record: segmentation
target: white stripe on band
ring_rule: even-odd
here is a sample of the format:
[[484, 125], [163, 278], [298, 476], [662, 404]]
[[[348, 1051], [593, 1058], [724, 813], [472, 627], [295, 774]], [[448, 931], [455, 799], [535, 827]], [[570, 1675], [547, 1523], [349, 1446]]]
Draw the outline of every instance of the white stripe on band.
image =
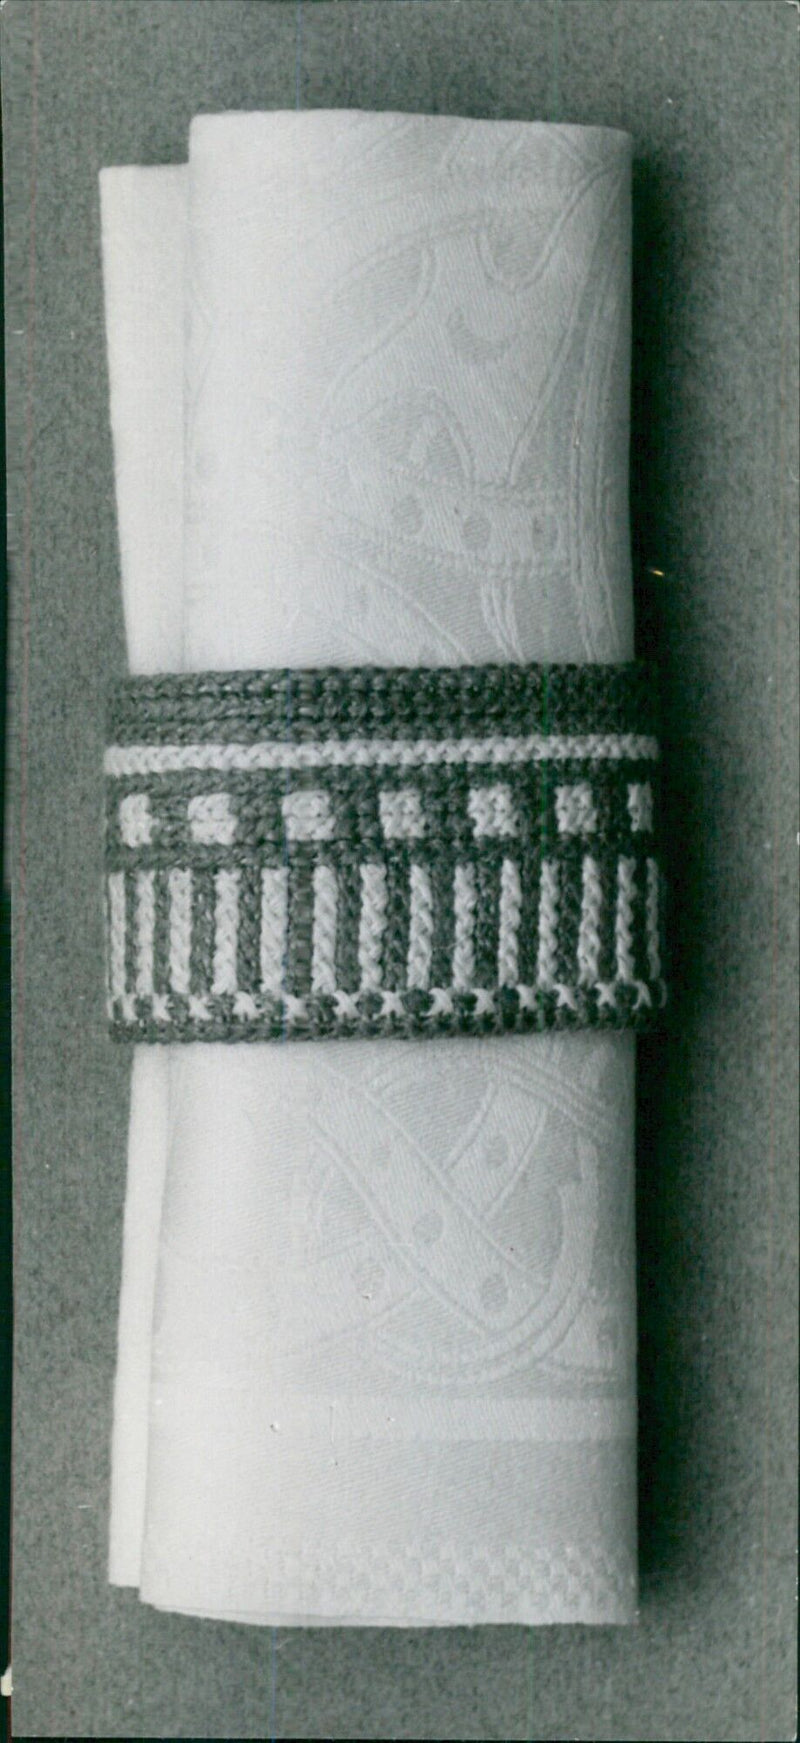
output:
[[313, 880], [314, 899], [313, 914], [311, 983], [312, 992], [332, 994], [336, 989], [336, 942], [338, 887], [336, 873], [330, 865], [322, 863], [314, 867]]
[[504, 737], [406, 741], [355, 739], [289, 744], [274, 741], [178, 745], [158, 744], [110, 745], [105, 753], [105, 773], [112, 778], [188, 771], [257, 772], [265, 770], [376, 766], [418, 767], [454, 764], [481, 765], [521, 764], [526, 762], [577, 760], [656, 760], [659, 755], [658, 741], [654, 737], [629, 734], [599, 734], [580, 736], [532, 734], [526, 737]]
[[261, 886], [260, 970], [261, 991], [274, 994], [282, 992], [284, 980], [288, 907], [288, 872], [286, 867], [262, 869]]
[[378, 990], [381, 984], [382, 959], [387, 897], [386, 872], [384, 866], [378, 863], [367, 862], [361, 865], [361, 905], [358, 950], [361, 990]]
[[409, 988], [425, 990], [429, 987], [432, 961], [433, 927], [433, 894], [428, 870], [420, 864], [412, 863], [410, 869], [410, 902], [407, 980]]
[[173, 868], [169, 874], [169, 979], [172, 990], [179, 995], [188, 996], [190, 992], [192, 922], [192, 876], [189, 868]]
[[552, 989], [556, 983], [558, 943], [558, 905], [559, 891], [558, 864], [552, 860], [544, 860], [541, 869], [539, 904], [537, 970], [537, 985], [544, 990]]
[[154, 959], [155, 911], [155, 880], [153, 871], [141, 871], [136, 874], [135, 884], [136, 894], [136, 977], [135, 988], [137, 995], [144, 997], [152, 996], [154, 988], [153, 977]]
[[501, 870], [498, 951], [498, 981], [501, 986], [513, 986], [518, 980], [518, 958], [522, 895], [519, 868], [513, 860], [503, 859]]
[[474, 959], [474, 929], [476, 906], [475, 870], [471, 865], [457, 864], [454, 873], [454, 942], [452, 966], [452, 984], [455, 991], [467, 991], [473, 983], [475, 970]]
[[221, 869], [215, 876], [215, 921], [212, 993], [216, 996], [236, 993], [238, 985], [237, 960], [240, 872]]
[[632, 858], [624, 856], [617, 861], [617, 896], [615, 926], [616, 960], [617, 978], [624, 984], [631, 985], [635, 983], [633, 925], [633, 909], [637, 893], [635, 879], [636, 861]]
[[109, 920], [109, 973], [111, 996], [115, 999], [122, 999], [126, 992], [126, 921], [125, 876], [124, 872], [115, 872], [108, 875]]
[[601, 928], [603, 899], [602, 876], [599, 864], [592, 856], [585, 856], [582, 863], [582, 892], [577, 951], [579, 985], [586, 986], [595, 983], [600, 977]]

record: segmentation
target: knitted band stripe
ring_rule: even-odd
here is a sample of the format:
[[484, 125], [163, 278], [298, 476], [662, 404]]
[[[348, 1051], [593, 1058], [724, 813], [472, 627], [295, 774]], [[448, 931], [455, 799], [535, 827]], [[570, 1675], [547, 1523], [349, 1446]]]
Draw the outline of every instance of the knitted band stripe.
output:
[[649, 1027], [665, 1002], [662, 968], [662, 879], [656, 854], [658, 750], [653, 670], [635, 665], [213, 673], [128, 680], [112, 694], [106, 769], [107, 1005], [113, 1035], [134, 1040], [243, 1040], [355, 1035], [421, 1035], [594, 1025]]

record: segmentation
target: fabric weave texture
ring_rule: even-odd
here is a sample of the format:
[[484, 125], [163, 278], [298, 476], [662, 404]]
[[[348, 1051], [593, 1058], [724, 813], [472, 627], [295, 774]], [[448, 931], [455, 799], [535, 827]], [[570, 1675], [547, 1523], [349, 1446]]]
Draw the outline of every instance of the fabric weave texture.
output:
[[237, 1040], [355, 1034], [409, 1035], [595, 1025], [648, 1027], [663, 1006], [660, 869], [654, 850], [655, 674], [644, 662], [620, 666], [528, 666], [203, 674], [129, 680], [114, 691], [106, 765], [108, 1008], [113, 1035], [148, 1040]]
[[[625, 1622], [637, 1611], [633, 1028], [134, 1047], [113, 1456], [110, 1576], [162, 1609], [251, 1622], [397, 1626]], [[292, 712], [310, 697], [308, 672], [623, 664], [633, 658], [627, 480], [630, 345], [630, 139], [609, 130], [362, 111], [201, 116], [192, 124], [186, 169], [105, 170], [102, 240], [128, 665], [172, 711], [168, 750], [254, 744], [240, 722], [177, 731], [179, 685], [250, 672], [261, 720], [256, 739], [294, 731], [255, 673], [303, 673], [291, 686]], [[606, 824], [596, 765], [551, 764], [540, 905], [550, 921], [560, 902], [566, 853], [574, 871], [572, 980], [540, 958], [516, 853], [535, 834], [508, 834], [519, 819], [515, 767], [463, 768], [455, 802], [449, 944], [438, 964], [436, 891], [427, 877], [428, 784], [449, 780], [449, 766], [370, 769], [351, 933], [342, 924], [336, 783], [344, 789], [354, 770], [280, 769], [284, 785], [257, 851], [277, 874], [310, 860], [304, 974], [354, 1000], [402, 996], [392, 983], [384, 943], [415, 913], [414, 948], [398, 956], [415, 998], [445, 990], [457, 1005], [477, 992], [488, 969], [517, 985], [526, 948], [532, 985], [549, 972], [566, 985], [593, 973], [594, 935], [622, 894], [620, 940], [628, 948], [627, 903], [641, 916], [642, 873], [620, 868], [598, 892], [593, 850]], [[130, 909], [125, 894], [125, 992], [170, 972], [188, 995], [214, 998], [193, 980], [197, 943], [221, 1000], [266, 996], [233, 991], [231, 942], [254, 948], [232, 880], [237, 870], [240, 788], [266, 790], [276, 773], [204, 766], [181, 801], [166, 912], [143, 857], [167, 845], [156, 794], [176, 777], [120, 776], [116, 872], [143, 880]], [[656, 762], [634, 767], [614, 805], [633, 860], [657, 824]], [[454, 731], [459, 709], [439, 695], [432, 724], [401, 727], [410, 691], [420, 701], [422, 680], [382, 680], [392, 702], [392, 745]], [[481, 953], [482, 867], [499, 864], [497, 955]], [[260, 937], [267, 969], [285, 920], [283, 878], [271, 878]], [[220, 882], [197, 919], [194, 885], [203, 856]], [[142, 741], [139, 724], [113, 733], [126, 752]], [[396, 870], [408, 855], [408, 892], [397, 901]], [[358, 719], [333, 737], [363, 738]]]

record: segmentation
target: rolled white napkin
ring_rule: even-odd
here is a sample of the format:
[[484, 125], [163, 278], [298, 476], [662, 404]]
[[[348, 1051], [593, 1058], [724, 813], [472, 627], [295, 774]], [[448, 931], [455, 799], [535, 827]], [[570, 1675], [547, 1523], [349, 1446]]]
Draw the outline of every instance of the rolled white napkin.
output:
[[[162, 1608], [254, 1621], [416, 1625], [631, 1621], [635, 1612], [635, 1327], [633, 1189], [633, 1036], [585, 1034], [136, 1048], [134, 1069], [113, 1453], [110, 1577]], [[612, 130], [354, 112], [204, 116], [193, 123], [187, 169], [104, 170], [101, 181], [112, 418], [129, 658], [133, 670], [630, 659], [632, 634], [627, 508], [631, 142]]]

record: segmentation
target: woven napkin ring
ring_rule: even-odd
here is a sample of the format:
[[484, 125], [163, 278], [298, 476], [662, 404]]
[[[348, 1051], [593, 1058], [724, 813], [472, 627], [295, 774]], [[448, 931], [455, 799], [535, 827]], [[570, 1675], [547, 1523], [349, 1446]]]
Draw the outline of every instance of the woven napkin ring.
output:
[[654, 670], [638, 663], [621, 666], [530, 666], [211, 673], [134, 679], [116, 686], [111, 703], [105, 810], [108, 1015], [114, 1036], [143, 1041], [284, 1039], [333, 1035], [418, 1035], [592, 1026], [649, 1027], [665, 1002], [661, 939], [662, 884], [655, 844], [657, 755]]

